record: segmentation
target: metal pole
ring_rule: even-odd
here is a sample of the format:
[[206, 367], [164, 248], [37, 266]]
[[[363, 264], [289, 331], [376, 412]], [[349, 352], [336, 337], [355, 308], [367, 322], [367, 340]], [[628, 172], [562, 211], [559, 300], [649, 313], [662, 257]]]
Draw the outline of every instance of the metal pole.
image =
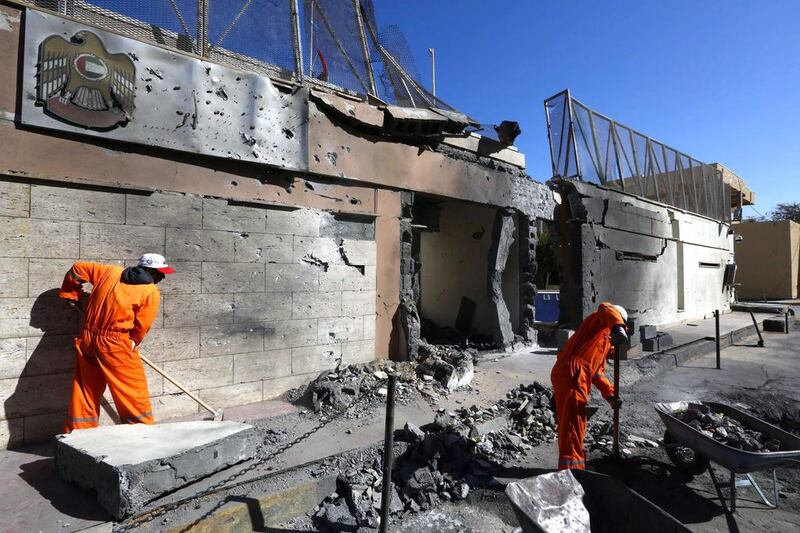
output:
[[[613, 440], [612, 455], [617, 461], [620, 457], [619, 444], [620, 415], [618, 402], [613, 409]], [[620, 353], [621, 345], [615, 345], [614, 350], [614, 393], [618, 401], [620, 399]]]
[[208, 4], [209, 0], [198, 0], [197, 5], [197, 47], [199, 55], [204, 57], [207, 56], [208, 46]]
[[303, 68], [301, 37], [298, 0], [291, 0], [290, 6], [291, 10], [292, 27], [293, 49], [295, 68], [295, 73], [297, 80], [302, 82], [304, 77]]
[[[570, 125], [569, 132], [572, 139], [572, 143], [576, 168], [576, 175], [580, 177], [583, 181], [583, 176], [581, 171], [580, 158], [578, 151], [574, 128], [575, 120], [575, 115], [571, 96], [568, 89], [567, 108], [569, 115]], [[567, 170], [569, 166], [568, 159], [567, 160]], [[567, 151], [567, 156], [570, 154]]]
[[354, 6], [357, 24], [359, 31], [359, 37], [369, 80], [371, 92], [372, 95], [377, 96], [377, 89], [372, 65], [368, 48], [360, 0], [354, 0]]
[[431, 57], [431, 66], [432, 88], [432, 94], [435, 98], [436, 94], [436, 78], [435, 63], [436, 65], [435, 58], [435, 48], [429, 48], [428, 50]]
[[309, 34], [309, 76], [314, 78], [314, 71], [313, 67], [314, 63], [314, 51], [313, 38], [315, 30], [314, 19], [314, 4], [315, 3], [311, 2], [307, 5], [309, 6], [310, 13], [305, 13], [308, 20]]
[[388, 378], [385, 423], [385, 431], [383, 465], [383, 472], [380, 529], [381, 533], [386, 533], [388, 530], [390, 503], [391, 503], [391, 478], [393, 457], [394, 410], [396, 375], [389, 372]]
[[785, 333], [788, 334], [789, 332], [789, 314], [787, 311], [784, 316], [785, 316]]
[[758, 335], [759, 339], [758, 344], [759, 348], [764, 346], [764, 341], [760, 330], [759, 329], [756, 319], [752, 311], [750, 314], [755, 330]]
[[720, 324], [719, 320], [720, 318], [720, 314], [719, 310], [714, 310], [715, 326], [715, 332], [716, 354], [716, 368], [721, 370], [720, 340]]

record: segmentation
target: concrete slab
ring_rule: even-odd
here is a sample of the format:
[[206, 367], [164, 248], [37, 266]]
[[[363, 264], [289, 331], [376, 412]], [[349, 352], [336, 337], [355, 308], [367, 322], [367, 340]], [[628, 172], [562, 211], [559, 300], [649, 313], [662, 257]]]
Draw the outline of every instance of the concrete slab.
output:
[[[51, 442], [11, 450], [0, 450], [0, 514], [3, 518], [2, 531], [94, 531], [93, 527], [101, 528], [97, 531], [110, 531], [112, 517], [99, 505], [93, 492], [79, 489], [60, 480], [57, 476], [54, 459], [55, 445]], [[273, 417], [279, 417], [300, 411], [296, 406], [281, 400], [271, 400], [225, 409], [225, 419], [242, 422]], [[204, 419], [204, 413], [191, 417], [169, 420], [164, 423]], [[226, 471], [211, 478], [218, 479], [230, 473]]]
[[138, 511], [148, 502], [166, 493], [251, 457], [255, 453], [258, 437], [252, 426], [236, 422], [195, 421], [150, 425], [139, 424], [111, 426], [75, 431], [70, 434], [58, 436], [55, 456], [58, 475], [63, 480], [96, 491], [100, 505], [114, 517], [120, 518]]
[[789, 310], [789, 306], [787, 303], [775, 302], [738, 302], [731, 305], [732, 311], [745, 312], [781, 314], [785, 313]]

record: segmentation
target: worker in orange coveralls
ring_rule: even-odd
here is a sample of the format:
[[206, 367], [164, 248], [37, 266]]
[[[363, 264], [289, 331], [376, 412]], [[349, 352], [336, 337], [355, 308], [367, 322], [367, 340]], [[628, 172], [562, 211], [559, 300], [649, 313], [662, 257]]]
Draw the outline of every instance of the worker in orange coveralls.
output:
[[601, 303], [597, 310], [586, 318], [568, 341], [559, 355], [551, 373], [551, 377], [556, 404], [559, 456], [558, 469], [585, 469], [584, 439], [587, 423], [585, 408], [588, 402], [592, 383], [596, 386], [612, 407], [619, 407], [621, 403], [616, 395], [613, 384], [605, 377], [605, 361], [614, 346], [624, 343], [627, 339], [625, 328], [627, 313], [624, 308], [608, 303]]
[[154, 421], [144, 369], [136, 348], [141, 343], [158, 314], [160, 294], [156, 285], [167, 275], [175, 272], [160, 254], [146, 253], [139, 259], [138, 266], [126, 268], [120, 266], [81, 262], [75, 263], [65, 277], [59, 295], [75, 308], [80, 309], [79, 300], [84, 282], [92, 284], [93, 288], [88, 301], [83, 329], [79, 337], [75, 339], [77, 354], [72, 396], [64, 433], [77, 429], [98, 427], [100, 402], [107, 384], [122, 422], [152, 424]]

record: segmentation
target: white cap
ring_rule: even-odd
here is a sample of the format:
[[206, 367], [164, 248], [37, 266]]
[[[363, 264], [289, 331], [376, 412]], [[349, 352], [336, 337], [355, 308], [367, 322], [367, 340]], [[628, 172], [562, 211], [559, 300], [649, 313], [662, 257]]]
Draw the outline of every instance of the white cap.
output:
[[139, 258], [138, 266], [152, 268], [166, 274], [171, 274], [176, 271], [168, 265], [165, 259], [162, 255], [154, 253], [146, 253]]
[[622, 307], [618, 305], [613, 305], [613, 306], [620, 314], [621, 315], [624, 322], [627, 322], [628, 318], [628, 314], [626, 310]]

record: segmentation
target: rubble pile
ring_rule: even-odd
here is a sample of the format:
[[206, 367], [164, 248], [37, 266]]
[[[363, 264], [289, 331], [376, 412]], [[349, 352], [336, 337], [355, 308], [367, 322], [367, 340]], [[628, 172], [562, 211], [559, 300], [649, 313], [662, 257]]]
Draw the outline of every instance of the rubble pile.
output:
[[[379, 464], [360, 469], [351, 468], [341, 473], [337, 479], [337, 491], [330, 495], [322, 502], [313, 516], [315, 522], [322, 528], [326, 526], [333, 531], [347, 530], [369, 532], [376, 531], [380, 524], [380, 511], [382, 503], [382, 477]], [[396, 488], [391, 488], [390, 513], [395, 515], [405, 510], [406, 508]]]
[[769, 452], [780, 451], [780, 441], [772, 439], [758, 431], [749, 428], [740, 422], [721, 413], [713, 413], [707, 405], [696, 403], [690, 403], [686, 411], [676, 412], [675, 416], [695, 429], [719, 442], [738, 449], [753, 452]]
[[438, 346], [425, 344], [420, 347], [421, 362], [407, 362], [373, 361], [368, 363], [340, 366], [333, 370], [323, 372], [311, 383], [287, 393], [287, 399], [294, 402], [303, 400], [312, 406], [314, 412], [326, 417], [345, 410], [365, 395], [370, 397], [346, 416], [360, 418], [388, 395], [387, 384], [389, 372], [398, 376], [395, 392], [395, 402], [405, 405], [419, 393], [432, 403], [437, 402], [441, 395], [469, 385], [474, 375], [473, 350], [462, 350], [454, 346]]
[[535, 381], [531, 384], [527, 385], [522, 384], [507, 394], [507, 399], [498, 402], [499, 408], [510, 410], [512, 423], [512, 430], [517, 433], [525, 440], [535, 445], [543, 441], [549, 441], [556, 438], [555, 404], [552, 389]]
[[[487, 408], [473, 406], [455, 411], [438, 410], [432, 423], [420, 428], [408, 422], [396, 440], [391, 513], [396, 518], [434, 508], [443, 502], [464, 500], [474, 488], [499, 488], [493, 476], [505, 462], [518, 457], [527, 449], [546, 440], [555, 439], [555, 419], [552, 407], [552, 390], [535, 382], [529, 385], [522, 385], [508, 393], [506, 398]], [[338, 471], [337, 492], [321, 503], [313, 517], [321, 530], [373, 531], [379, 525], [382, 461], [376, 453], [360, 464], [330, 465], [330, 471]]]
[[[396, 518], [437, 507], [444, 501], [464, 500], [474, 486], [487, 486], [493, 482], [490, 473], [497, 465], [476, 454], [476, 444], [467, 437], [468, 430], [454, 431], [448, 423], [458, 423], [458, 418], [444, 413], [426, 431], [408, 422], [395, 444], [395, 458], [390, 506], [391, 515]], [[337, 477], [337, 491], [322, 502], [313, 515], [314, 521], [322, 531], [352, 530], [364, 533], [376, 531], [379, 525], [382, 485], [382, 459], [373, 453], [363, 464], [342, 470]]]
[[440, 429], [447, 429], [463, 433], [476, 447], [476, 453], [480, 456], [497, 461], [507, 461], [517, 457], [526, 450], [545, 441], [553, 441], [556, 437], [556, 425], [552, 390], [537, 382], [527, 385], [522, 384], [508, 393], [506, 398], [487, 408], [480, 408], [475, 405], [452, 412], [438, 411], [433, 426]]
[[364, 399], [359, 408], [348, 413], [348, 417], [360, 418], [378, 403], [383, 403], [387, 393], [388, 372], [395, 372], [398, 377], [395, 390], [395, 401], [401, 405], [410, 401], [416, 380], [413, 364], [405, 363], [391, 363], [383, 361], [374, 361], [369, 363], [341, 366], [332, 371], [323, 372], [314, 381], [287, 394], [290, 401], [307, 400], [315, 412], [323, 416], [330, 416], [346, 409], [359, 399]]
[[[600, 451], [611, 455], [613, 447], [613, 423], [607, 420], [589, 424], [585, 439], [586, 447], [587, 451]], [[620, 431], [620, 453], [624, 456], [633, 456], [632, 449], [637, 448], [656, 448], [661, 446], [661, 442], [654, 441], [646, 438], [634, 435], [630, 435], [622, 429]]]

